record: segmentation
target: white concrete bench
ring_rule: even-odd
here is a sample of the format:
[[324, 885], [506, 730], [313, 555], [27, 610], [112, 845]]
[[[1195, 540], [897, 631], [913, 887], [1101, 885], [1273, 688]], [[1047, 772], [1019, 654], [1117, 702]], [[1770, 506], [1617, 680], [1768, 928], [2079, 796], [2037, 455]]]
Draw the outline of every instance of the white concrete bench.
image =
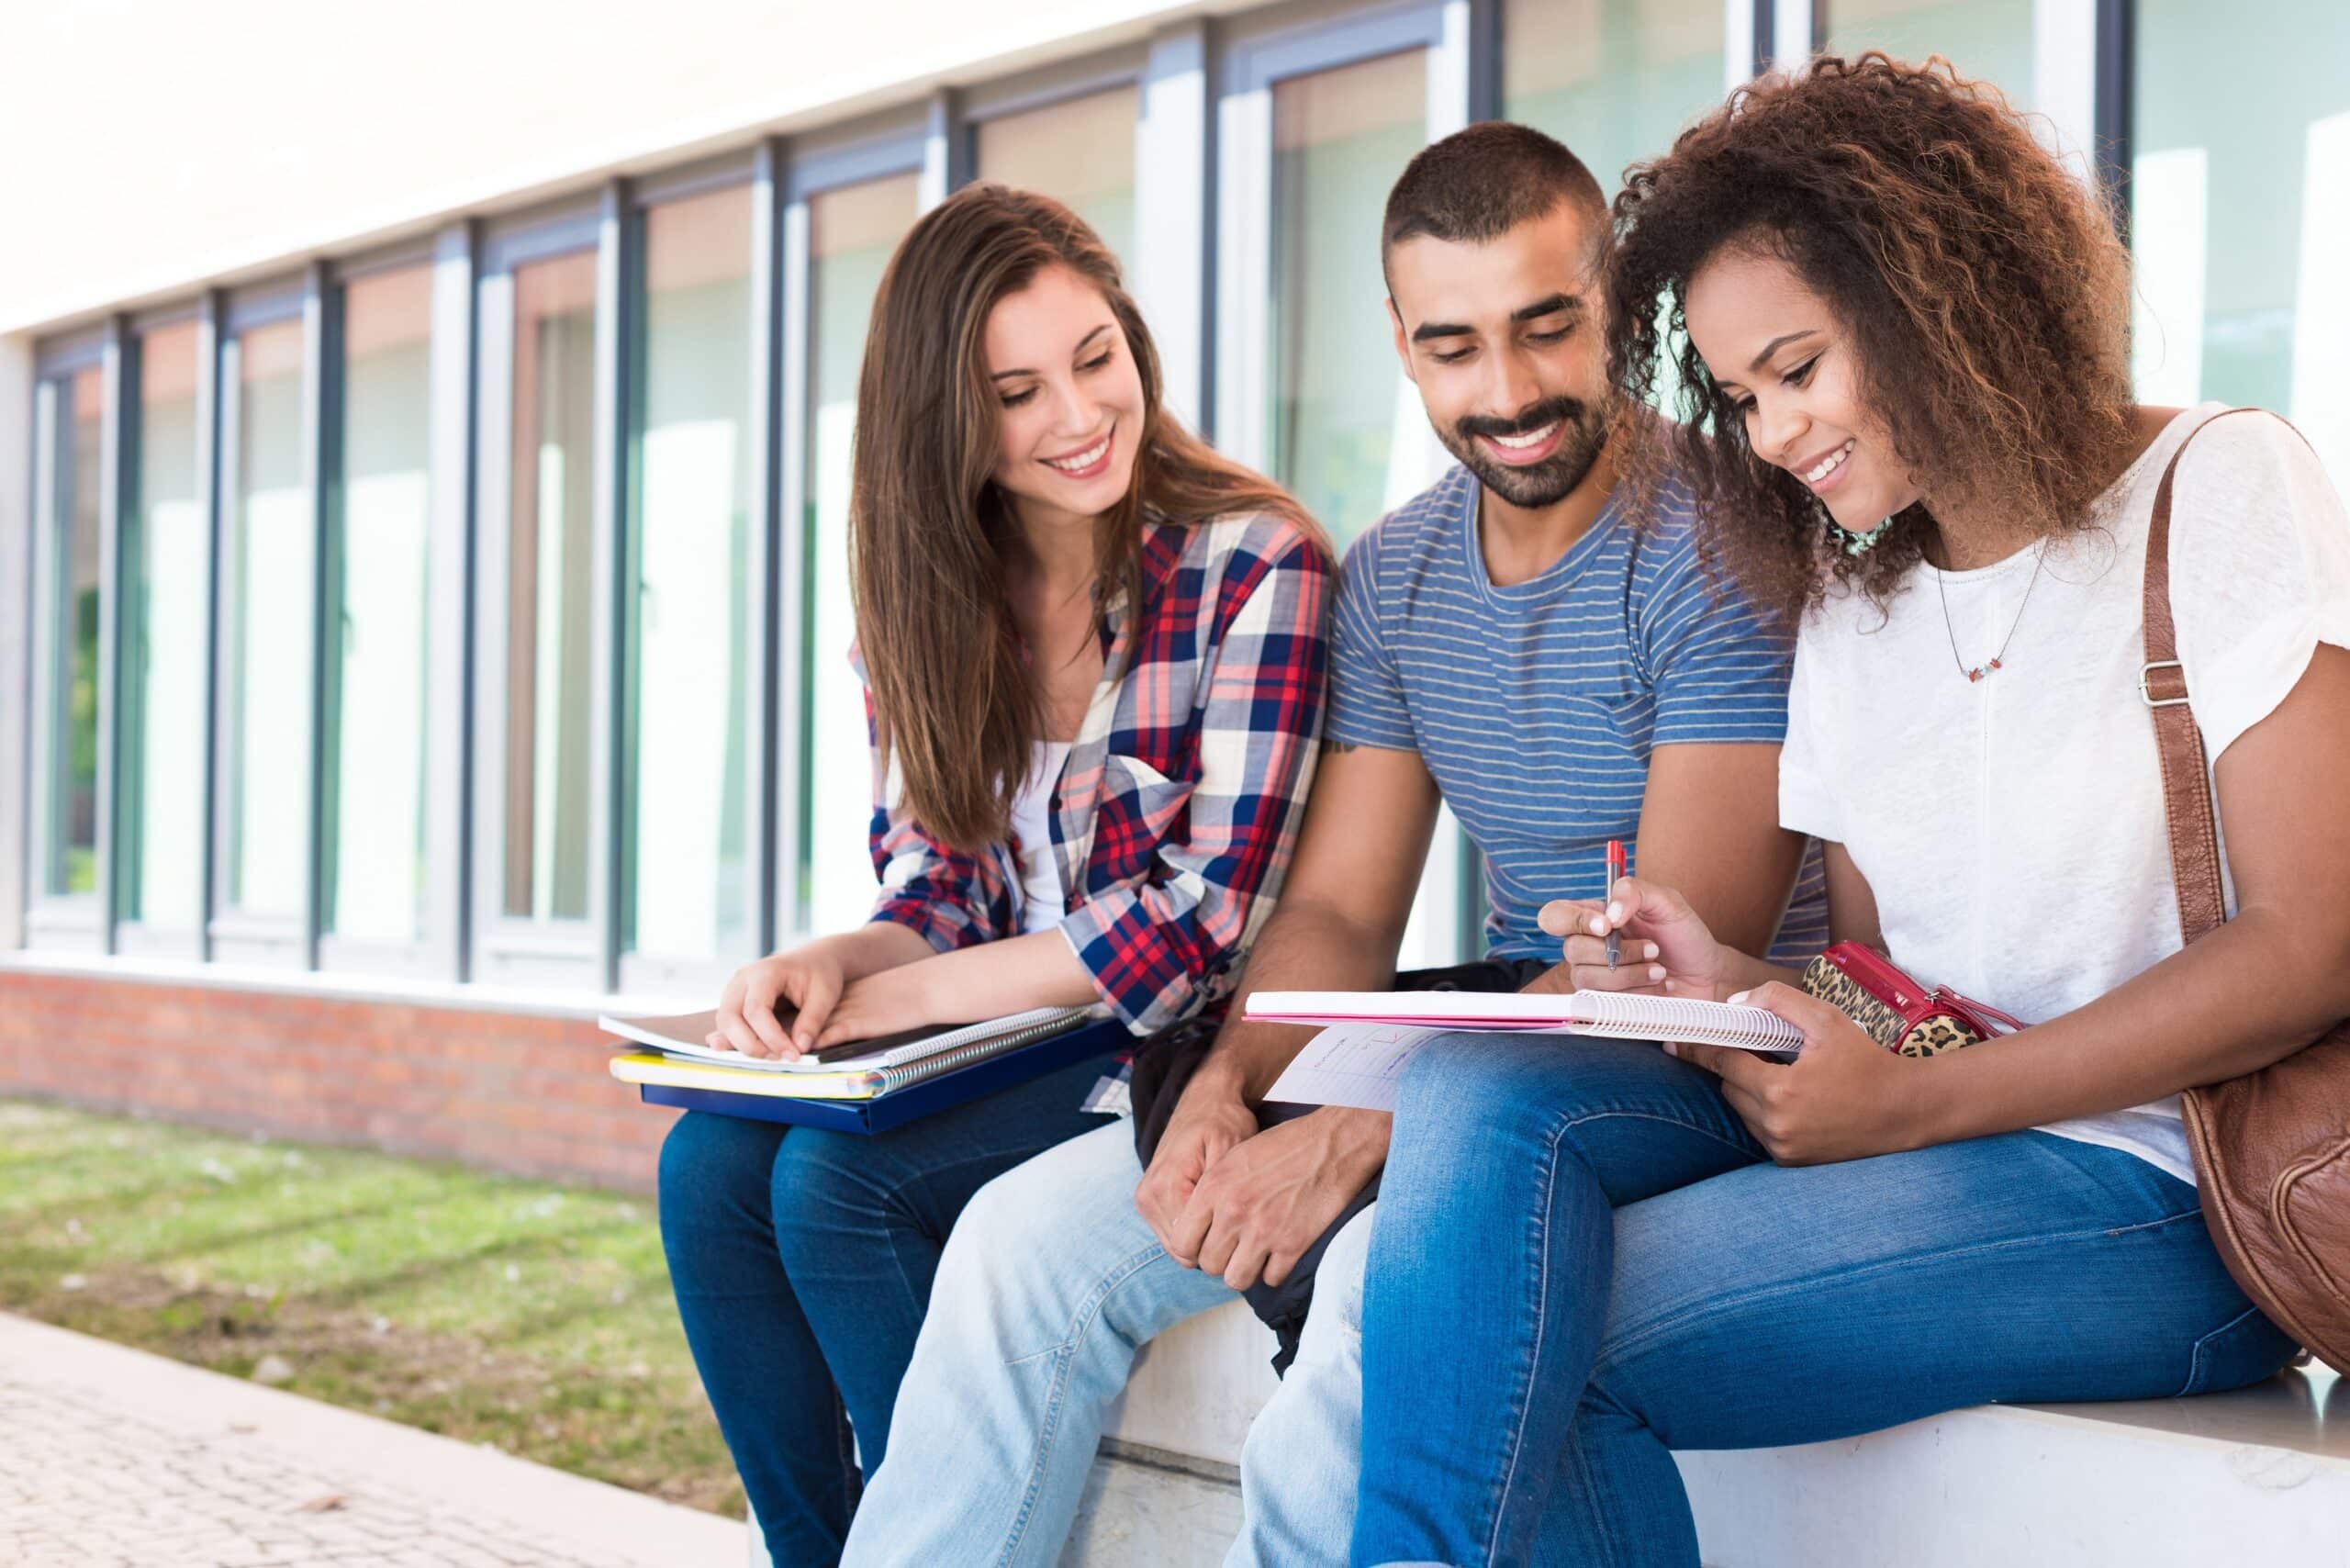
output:
[[[2186, 1400], [2046, 1407], [1998, 1406], [1964, 1410], [1856, 1439], [1796, 1448], [1678, 1455], [1695, 1506], [1705, 1562], [1718, 1568], [2034, 1568], [2040, 1564], [2156, 1568], [2350, 1568], [2350, 1382], [2317, 1366], [2244, 1391]], [[1187, 1324], [1147, 1350], [1114, 1419], [1062, 1568], [1201, 1568], [1220, 1562], [1240, 1516], [1234, 1467], [1248, 1421], [1271, 1389], [1270, 1337], [1237, 1303]]]
[[[2062, 1406], [1989, 1406], [1960, 1411], [1859, 1439], [1787, 1449], [1681, 1454], [1707, 1563], [1715, 1568], [2037, 1568], [2041, 1563], [2086, 1568], [2350, 1568], [2350, 1382], [2315, 1366], [2244, 1391], [2186, 1400]], [[1147, 1350], [1113, 1418], [1061, 1568], [1207, 1568], [1221, 1562], [1240, 1521], [1236, 1464], [1249, 1421], [1273, 1389], [1270, 1335], [1237, 1303], [1188, 1322]]]

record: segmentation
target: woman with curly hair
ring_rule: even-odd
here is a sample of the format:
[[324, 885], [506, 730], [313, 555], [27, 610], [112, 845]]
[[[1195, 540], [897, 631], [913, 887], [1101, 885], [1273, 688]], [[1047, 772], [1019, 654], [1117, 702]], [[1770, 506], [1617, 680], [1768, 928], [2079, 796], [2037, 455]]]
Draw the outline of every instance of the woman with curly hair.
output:
[[[2017, 1033], [1933, 1058], [1897, 1056], [1785, 972], [1718, 945], [1672, 888], [1620, 881], [1606, 905], [1550, 908], [1578, 983], [1758, 1003], [1800, 1027], [1806, 1045], [1791, 1064], [1719, 1048], [1453, 1037], [1423, 1051], [1405, 1074], [1371, 1249], [1364, 1317], [1364, 1462], [1354, 1562], [1697, 1563], [1699, 1543], [1672, 1452], [1841, 1439], [1979, 1402], [2162, 1398], [2268, 1377], [2296, 1349], [2237, 1289], [2204, 1228], [2177, 1095], [2281, 1060], [2350, 1011], [2350, 823], [2338, 804], [2350, 765], [2350, 517], [2310, 450], [2273, 416], [2136, 407], [2128, 379], [2128, 261], [2106, 211], [1988, 88], [1873, 55], [1763, 83], [1691, 129], [1618, 196], [1607, 328], [1614, 380], [1629, 401], [1675, 379], [1683, 422], [1648, 431], [1642, 482], [1691, 487], [1714, 562], [1799, 628], [1781, 783], [1781, 824], [1826, 842], [1833, 934], [2028, 1021]], [[2170, 491], [2169, 582], [2181, 666], [2213, 772], [2232, 919], [2183, 946], [2143, 670], [2143, 573], [2158, 487]], [[1653, 946], [1655, 965], [1605, 966], [1610, 929]]]

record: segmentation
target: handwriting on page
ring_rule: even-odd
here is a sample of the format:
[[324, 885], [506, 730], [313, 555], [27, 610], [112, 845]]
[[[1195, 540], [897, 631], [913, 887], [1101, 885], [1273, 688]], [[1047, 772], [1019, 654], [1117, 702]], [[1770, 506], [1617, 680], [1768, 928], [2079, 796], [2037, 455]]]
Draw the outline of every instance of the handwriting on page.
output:
[[1385, 1024], [1345, 1024], [1324, 1028], [1298, 1055], [1268, 1092], [1268, 1101], [1304, 1104], [1329, 1104], [1384, 1111], [1394, 1110], [1396, 1083], [1408, 1061], [1429, 1040], [1450, 1031]]

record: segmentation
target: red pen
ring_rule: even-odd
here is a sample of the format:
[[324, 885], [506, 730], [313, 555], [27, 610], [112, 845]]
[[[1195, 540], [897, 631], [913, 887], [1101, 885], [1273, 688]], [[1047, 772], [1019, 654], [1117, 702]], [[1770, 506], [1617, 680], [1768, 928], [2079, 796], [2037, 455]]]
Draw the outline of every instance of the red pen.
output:
[[[1608, 881], [1605, 899], [1613, 902], [1615, 885], [1628, 875], [1628, 859], [1624, 845], [1620, 840], [1610, 839], [1606, 846]], [[1620, 935], [1612, 925], [1605, 937], [1605, 950], [1607, 968], [1611, 972], [1617, 969], [1620, 955]]]

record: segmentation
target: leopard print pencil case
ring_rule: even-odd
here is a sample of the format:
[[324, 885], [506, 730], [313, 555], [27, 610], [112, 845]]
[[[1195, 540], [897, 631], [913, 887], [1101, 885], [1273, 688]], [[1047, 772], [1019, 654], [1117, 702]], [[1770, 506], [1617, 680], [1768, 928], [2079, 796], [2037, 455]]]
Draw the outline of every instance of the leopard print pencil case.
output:
[[1874, 949], [1853, 941], [1833, 945], [1811, 962], [1803, 979], [1803, 991], [1837, 1007], [1887, 1049], [1907, 1057], [1931, 1057], [2024, 1027], [2010, 1015], [1943, 987], [1925, 987]]

